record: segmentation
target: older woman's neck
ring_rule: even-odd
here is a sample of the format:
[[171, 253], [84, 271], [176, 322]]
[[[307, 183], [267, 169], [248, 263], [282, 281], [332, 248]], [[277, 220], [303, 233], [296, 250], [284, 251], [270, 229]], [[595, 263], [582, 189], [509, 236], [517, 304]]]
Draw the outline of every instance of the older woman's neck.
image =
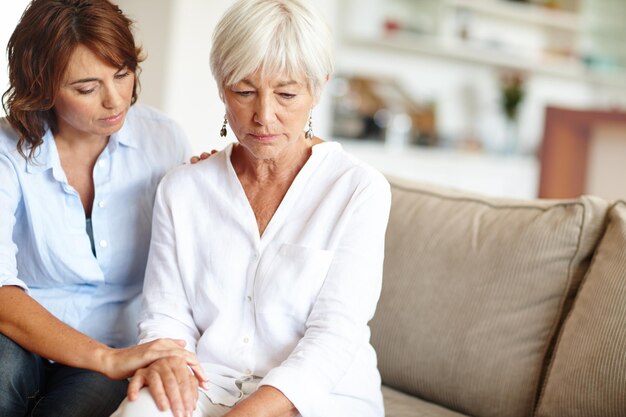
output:
[[240, 180], [246, 180], [250, 182], [264, 183], [291, 182], [306, 163], [310, 156], [312, 151], [312, 146], [322, 141], [318, 139], [312, 141], [308, 141], [300, 146], [292, 146], [284, 148], [281, 152], [276, 153], [270, 157], [264, 158], [262, 154], [255, 155], [254, 153], [237, 144], [233, 150], [232, 159], [233, 166]]

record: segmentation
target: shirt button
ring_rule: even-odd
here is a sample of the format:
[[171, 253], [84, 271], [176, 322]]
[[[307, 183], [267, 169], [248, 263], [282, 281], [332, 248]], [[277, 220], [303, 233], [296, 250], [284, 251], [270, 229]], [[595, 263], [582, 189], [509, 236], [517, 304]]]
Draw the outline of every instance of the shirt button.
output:
[[247, 375], [251, 375], [252, 373], [253, 372], [249, 369], [247, 369], [243, 372]]
[[98, 203], [98, 207], [100, 208], [104, 208], [106, 205], [104, 201], [99, 201]]
[[99, 246], [103, 248], [106, 248], [108, 246], [108, 242], [106, 240], [102, 240], [99, 242]]
[[99, 162], [98, 160], [98, 165], [100, 168], [104, 168], [106, 164], [104, 160], [100, 160]]
[[247, 296], [246, 299], [249, 303], [250, 302], [252, 301], [252, 297], [251, 296]]
[[244, 337], [243, 339], [243, 343], [247, 343], [249, 342], [249, 338], [248, 337]]

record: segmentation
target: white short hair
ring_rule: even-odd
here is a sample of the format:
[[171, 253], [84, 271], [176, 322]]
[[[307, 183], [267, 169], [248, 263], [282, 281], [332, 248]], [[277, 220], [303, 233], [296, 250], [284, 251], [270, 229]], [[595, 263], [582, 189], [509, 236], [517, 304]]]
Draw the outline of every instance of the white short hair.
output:
[[214, 31], [210, 58], [211, 68], [220, 92], [226, 87], [231, 86], [260, 70], [263, 78], [268, 75], [280, 74], [295, 79], [305, 75], [309, 90], [317, 99], [326, 80], [333, 70], [333, 53], [331, 32], [325, 20], [306, 2], [312, 0], [239, 0], [227, 10]]

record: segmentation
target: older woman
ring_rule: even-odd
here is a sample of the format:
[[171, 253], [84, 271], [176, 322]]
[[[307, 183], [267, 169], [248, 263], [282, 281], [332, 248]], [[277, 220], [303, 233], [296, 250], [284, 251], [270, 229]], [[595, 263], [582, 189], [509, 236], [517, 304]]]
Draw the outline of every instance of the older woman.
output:
[[[164, 336], [184, 339], [196, 353], [209, 378], [208, 389], [201, 391], [194, 416], [229, 416], [378, 417], [384, 415], [375, 353], [369, 342], [368, 322], [374, 313], [381, 285], [384, 237], [390, 204], [389, 186], [381, 174], [345, 153], [337, 142], [325, 142], [313, 135], [311, 113], [332, 70], [329, 30], [323, 21], [303, 0], [239, 0], [226, 12], [215, 31], [210, 63], [227, 112], [221, 134], [227, 134], [227, 123], [237, 141], [204, 162], [175, 170], [162, 181], [156, 198], [151, 246], [144, 287], [144, 307], [140, 329], [142, 343]], [[129, 397], [114, 416], [158, 416], [171, 405], [174, 416], [188, 416], [192, 410], [181, 405], [182, 389], [176, 389], [175, 378], [184, 378], [186, 370], [180, 360], [164, 358], [137, 372], [129, 387]]]
[[105, 0], [35, 0], [27, 7], [8, 44], [10, 89], [3, 96], [7, 118], [0, 120], [0, 416], [98, 417], [110, 415], [126, 395], [127, 380], [135, 370], [162, 356], [179, 355], [190, 365], [197, 364], [194, 355], [183, 349], [183, 341], [163, 340], [134, 348], [141, 290], [149, 243], [152, 207], [157, 184], [166, 171], [184, 161], [188, 149], [181, 130], [168, 118], [146, 107], [132, 106], [137, 97], [137, 73], [140, 56], [131, 32], [131, 23], [115, 5]]

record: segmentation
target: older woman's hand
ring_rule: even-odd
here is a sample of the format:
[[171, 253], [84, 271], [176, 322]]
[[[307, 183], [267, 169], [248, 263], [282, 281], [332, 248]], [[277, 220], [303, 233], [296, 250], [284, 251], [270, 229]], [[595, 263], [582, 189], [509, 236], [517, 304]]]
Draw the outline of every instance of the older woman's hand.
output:
[[191, 371], [184, 359], [180, 357], [167, 357], [159, 359], [148, 366], [137, 371], [131, 380], [128, 389], [128, 398], [131, 402], [136, 399], [141, 388], [147, 386], [159, 410], [164, 411], [170, 409], [175, 417], [185, 417], [190, 415], [195, 409], [198, 397], [198, 386], [206, 387], [205, 377], [200, 377], [196, 370]]

